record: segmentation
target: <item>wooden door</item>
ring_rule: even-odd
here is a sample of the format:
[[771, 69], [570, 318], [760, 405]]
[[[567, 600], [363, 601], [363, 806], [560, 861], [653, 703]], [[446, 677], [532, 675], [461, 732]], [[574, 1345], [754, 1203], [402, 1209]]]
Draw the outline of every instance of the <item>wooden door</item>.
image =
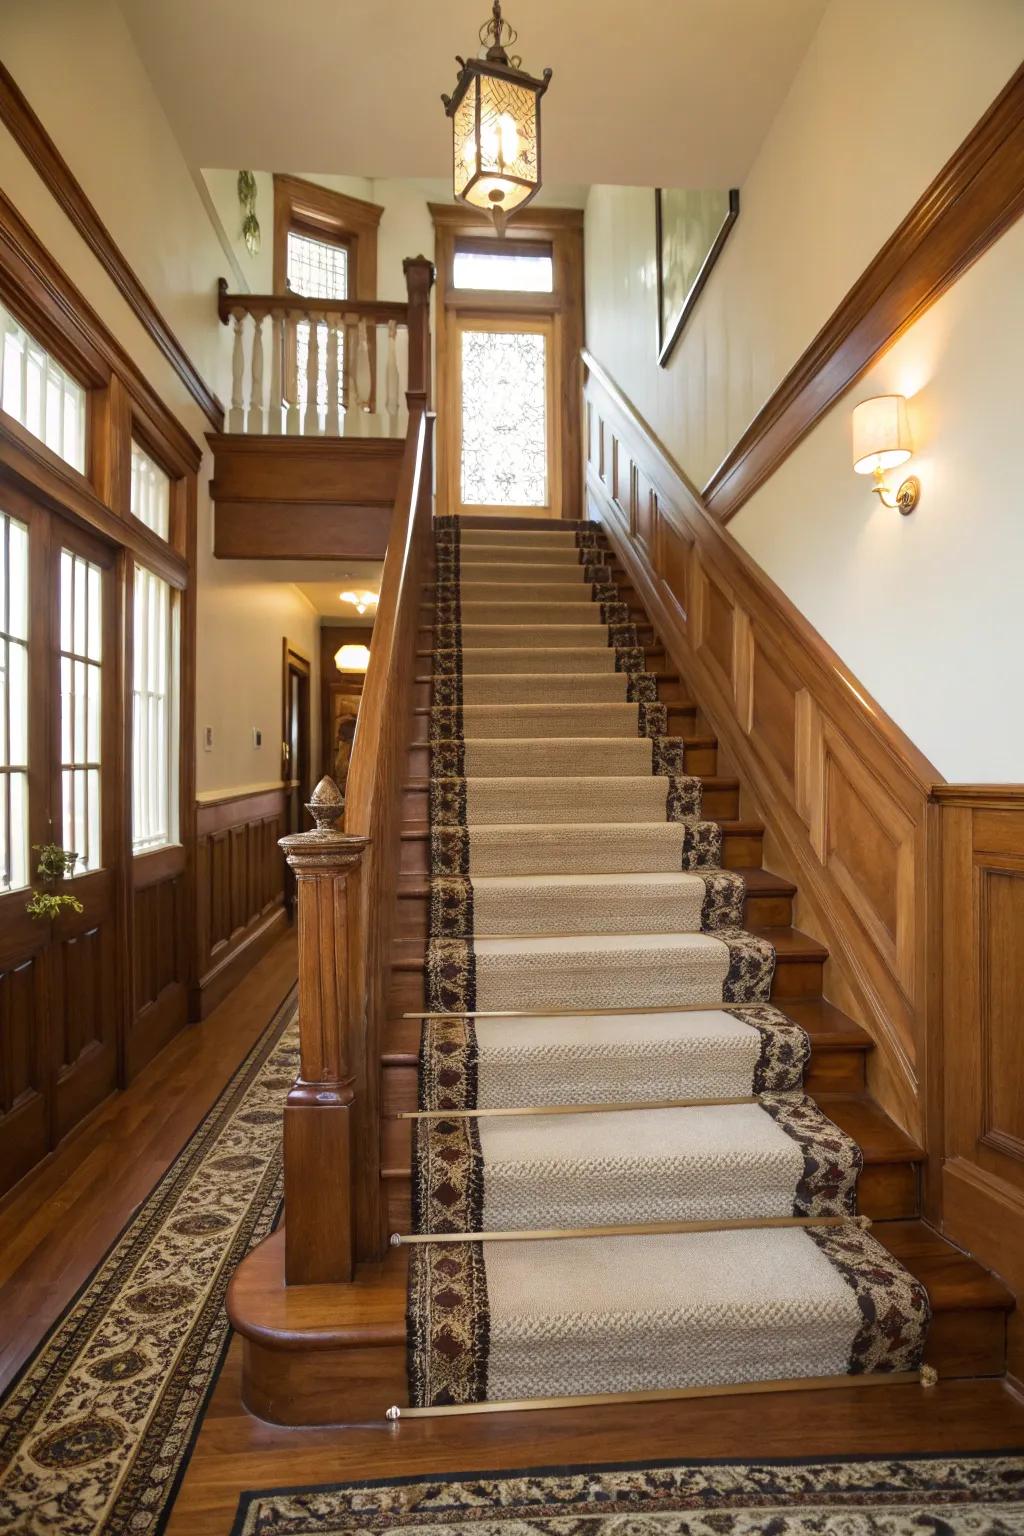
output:
[[[285, 829], [290, 834], [305, 830], [304, 806], [311, 794], [310, 684], [311, 666], [309, 659], [290, 645], [286, 637], [283, 649], [283, 703], [282, 776], [286, 793]], [[290, 917], [294, 907], [295, 879], [291, 870], [285, 866], [285, 905]]]
[[454, 446], [448, 504], [459, 513], [524, 515], [546, 518], [561, 516], [562, 456], [556, 404], [559, 397], [558, 359], [552, 317], [459, 313], [455, 319], [452, 363]]
[[[123, 985], [118, 956], [121, 821], [114, 551], [10, 490], [0, 506], [0, 657], [8, 686], [3, 692], [0, 768], [3, 831], [0, 867], [0, 1190], [13, 1182], [115, 1087]], [[53, 843], [78, 854], [74, 874], [53, 886], [53, 892], [73, 896], [83, 910], [66, 910], [54, 919], [31, 916], [26, 909], [34, 889], [44, 888], [37, 874], [40, 847]]]

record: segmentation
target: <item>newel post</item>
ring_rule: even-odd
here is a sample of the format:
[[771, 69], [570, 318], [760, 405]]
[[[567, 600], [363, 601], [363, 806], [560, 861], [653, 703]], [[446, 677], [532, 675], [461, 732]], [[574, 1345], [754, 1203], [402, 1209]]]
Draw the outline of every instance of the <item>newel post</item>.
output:
[[353, 1272], [353, 1113], [359, 1020], [355, 1017], [359, 956], [353, 952], [359, 867], [368, 839], [341, 833], [336, 826], [345, 802], [336, 784], [325, 776], [315, 789], [307, 808], [317, 823], [315, 830], [283, 837], [279, 843], [296, 878], [300, 1063], [298, 1078], [288, 1095], [284, 1115], [285, 1283], [298, 1284], [351, 1280]]
[[431, 348], [429, 314], [430, 292], [435, 276], [434, 264], [427, 258], [421, 255], [403, 260], [403, 269], [406, 278], [408, 301], [408, 390], [413, 393], [424, 392], [426, 407], [430, 407], [431, 389]]

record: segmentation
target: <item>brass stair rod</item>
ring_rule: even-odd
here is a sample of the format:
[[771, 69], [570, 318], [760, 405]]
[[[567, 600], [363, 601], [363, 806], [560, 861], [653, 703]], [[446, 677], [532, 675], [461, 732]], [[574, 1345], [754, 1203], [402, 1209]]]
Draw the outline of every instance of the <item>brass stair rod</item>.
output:
[[935, 1387], [939, 1378], [933, 1366], [924, 1365], [918, 1370], [767, 1380], [673, 1389], [654, 1389], [647, 1391], [628, 1391], [589, 1395], [489, 1401], [431, 1407], [389, 1407], [385, 1416], [390, 1423], [406, 1419], [459, 1416], [624, 1404], [644, 1404], [728, 1396], [917, 1384], [926, 1389]]
[[706, 1003], [682, 1004], [653, 1008], [555, 1009], [513, 1010], [463, 1010], [453, 1009], [433, 1012], [418, 1010], [404, 1012], [401, 1017], [407, 1019], [439, 1020], [449, 1018], [489, 1018], [558, 1017], [589, 1017], [723, 1011], [744, 1011], [778, 1006], [769, 1002], [739, 1003], [714, 1001]]
[[503, 1117], [517, 1116], [589, 1114], [739, 1105], [760, 1103], [760, 1095], [641, 1101], [626, 1104], [612, 1102], [576, 1105], [552, 1106], [500, 1107], [396, 1112], [391, 1118], [397, 1120], [414, 1120]]
[[622, 1236], [671, 1235], [768, 1229], [807, 1228], [833, 1228], [855, 1225], [865, 1230], [870, 1226], [870, 1219], [864, 1215], [840, 1216], [796, 1216], [632, 1224], [615, 1224], [590, 1227], [437, 1233], [392, 1234], [389, 1240], [392, 1247], [415, 1245], [491, 1242], [547, 1241]]

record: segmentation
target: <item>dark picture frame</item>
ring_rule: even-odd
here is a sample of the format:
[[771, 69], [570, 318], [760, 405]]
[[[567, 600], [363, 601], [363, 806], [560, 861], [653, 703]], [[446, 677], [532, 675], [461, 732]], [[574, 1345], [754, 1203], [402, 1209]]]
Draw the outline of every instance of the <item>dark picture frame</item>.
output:
[[688, 319], [739, 214], [739, 190], [734, 188], [724, 194], [726, 201], [722, 217], [704, 246], [702, 255], [692, 265], [689, 275], [683, 275], [681, 296], [675, 296], [674, 313], [666, 314], [666, 308], [673, 300], [669, 279], [676, 278], [672, 286], [679, 287], [678, 275], [666, 272], [666, 245], [675, 232], [669, 229], [663, 206], [663, 191], [668, 189], [655, 188], [655, 218], [658, 330], [658, 362], [661, 367], [666, 367]]

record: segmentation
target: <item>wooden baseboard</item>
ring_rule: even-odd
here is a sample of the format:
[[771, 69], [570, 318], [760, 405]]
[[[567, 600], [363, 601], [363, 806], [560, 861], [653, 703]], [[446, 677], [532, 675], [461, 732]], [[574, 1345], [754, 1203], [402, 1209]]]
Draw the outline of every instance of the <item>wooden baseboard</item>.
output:
[[230, 949], [208, 970], [200, 977], [190, 996], [189, 1018], [193, 1021], [205, 1019], [281, 936], [288, 924], [288, 917], [283, 905], [262, 916], [230, 944]]

